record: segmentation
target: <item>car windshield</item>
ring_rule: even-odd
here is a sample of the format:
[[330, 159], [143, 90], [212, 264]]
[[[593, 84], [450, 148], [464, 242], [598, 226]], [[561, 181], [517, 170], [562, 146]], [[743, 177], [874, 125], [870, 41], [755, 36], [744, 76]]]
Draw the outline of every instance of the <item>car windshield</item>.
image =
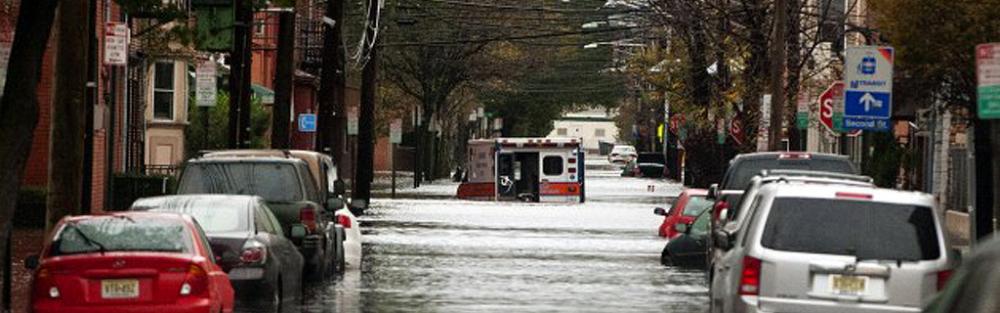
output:
[[698, 215], [698, 216], [692, 224], [690, 234], [693, 236], [703, 236], [708, 235], [710, 223], [709, 225], [711, 215], [704, 211]]
[[892, 260], [913, 261], [938, 259], [941, 253], [932, 211], [929, 207], [852, 200], [832, 199], [779, 198], [773, 201], [761, 241], [762, 246], [772, 249], [785, 251], [856, 256], [860, 260]]
[[855, 169], [848, 159], [750, 159], [739, 163], [735, 171], [731, 177], [727, 177], [726, 186], [722, 186], [722, 190], [743, 190], [750, 184], [753, 177], [759, 174], [764, 170], [801, 170], [818, 171], [851, 174], [857, 174]]
[[190, 253], [193, 251], [192, 238], [181, 220], [144, 217], [104, 216], [66, 223], [54, 237], [51, 255], [64, 255], [100, 252], [125, 251], [136, 251]]
[[220, 197], [205, 197], [203, 198], [187, 198], [173, 199], [156, 203], [140, 201], [133, 205], [133, 210], [149, 210], [161, 212], [171, 212], [187, 214], [195, 218], [202, 227], [206, 233], [216, 233], [250, 231], [247, 209], [249, 204], [245, 201], [236, 201], [230, 198]]
[[697, 216], [710, 207], [715, 203], [703, 196], [693, 196], [689, 198], [682, 215], [689, 216]]
[[292, 164], [267, 162], [207, 162], [189, 164], [185, 169], [178, 187], [178, 194], [224, 194], [257, 195], [269, 202], [295, 202], [304, 199], [296, 170]]

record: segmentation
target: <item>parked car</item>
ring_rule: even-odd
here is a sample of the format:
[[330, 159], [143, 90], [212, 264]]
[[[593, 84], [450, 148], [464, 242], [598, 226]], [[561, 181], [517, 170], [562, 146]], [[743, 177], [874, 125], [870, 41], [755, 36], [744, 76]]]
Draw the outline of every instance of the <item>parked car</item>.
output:
[[[177, 193], [182, 195], [196, 194], [256, 195], [262, 197], [279, 222], [285, 236], [295, 243], [306, 262], [304, 277], [311, 279], [320, 279], [330, 276], [336, 271], [338, 264], [342, 264], [338, 250], [343, 241], [343, 232], [337, 232], [335, 211], [343, 209], [343, 204], [336, 201], [324, 201], [306, 162], [292, 156], [282, 157], [228, 157], [217, 156], [196, 158], [187, 162], [178, 182]], [[290, 232], [299, 225], [303, 226], [306, 230], [305, 234], [294, 234]]]
[[711, 213], [710, 210], [702, 210], [694, 220], [676, 225], [680, 233], [677, 237], [670, 240], [665, 246], [661, 255], [661, 263], [666, 266], [673, 266], [688, 267], [702, 269], [706, 268], [707, 237], [709, 237]]
[[[278, 312], [283, 305], [287, 306], [301, 299], [303, 258], [293, 243], [284, 236], [282, 228], [262, 198], [255, 196], [213, 195], [179, 195], [138, 199], [132, 206], [130, 210], [177, 213], [191, 215], [204, 228], [214, 255], [218, 256], [218, 263], [229, 276], [233, 286], [239, 306], [260, 311]], [[306, 233], [303, 226], [295, 225], [292, 233]]]
[[640, 153], [636, 159], [636, 164], [638, 171], [638, 175], [637, 176], [649, 178], [662, 178], [667, 176], [666, 160], [664, 154], [660, 153]]
[[215, 261], [214, 255], [198, 222], [189, 216], [173, 214], [128, 212], [103, 215], [89, 215], [64, 218], [55, 226], [51, 236], [46, 238], [41, 254], [28, 257], [25, 261], [26, 267], [33, 270], [30, 303], [31, 310], [38, 313], [53, 312], [63, 313], [84, 312], [232, 312], [234, 292], [227, 275]]
[[744, 190], [750, 183], [752, 178], [765, 170], [801, 170], [850, 174], [858, 174], [858, 171], [852, 162], [846, 156], [830, 154], [798, 152], [761, 152], [759, 153], [740, 154], [731, 160], [721, 182], [710, 187], [708, 197], [714, 201], [715, 218], [719, 219], [719, 212], [740, 202]]
[[[751, 203], [747, 229], [733, 238], [719, 238], [713, 242], [722, 245], [733, 244], [716, 265], [710, 288], [710, 312], [915, 312], [939, 291], [950, 276], [956, 261], [948, 249], [940, 222], [934, 208], [935, 202], [931, 195], [871, 187], [830, 184], [814, 184], [792, 181], [782, 181], [763, 186]], [[728, 236], [720, 232], [711, 236]]]
[[634, 146], [628, 145], [615, 145], [608, 156], [608, 161], [613, 164], [624, 164], [635, 159], [638, 155]]
[[346, 204], [346, 186], [340, 176], [338, 167], [329, 155], [312, 151], [302, 150], [226, 150], [206, 153], [202, 158], [225, 157], [264, 157], [268, 156], [277, 157], [290, 156], [304, 161], [312, 174], [318, 190], [324, 195], [319, 200], [326, 200], [321, 206], [337, 208], [334, 213], [338, 236], [342, 238], [342, 244], [336, 244], [334, 248], [337, 252], [337, 270], [342, 271], [346, 268], [359, 269], [362, 255], [361, 244], [362, 239], [356, 216]]
[[953, 275], [939, 295], [924, 309], [924, 313], [989, 313], [1000, 312], [1000, 297], [996, 296], [1000, 291], [1000, 265], [1000, 237], [994, 236], [993, 238], [976, 245], [971, 257], [963, 260], [963, 264]]
[[700, 214], [712, 206], [712, 202], [706, 198], [707, 190], [701, 189], [685, 189], [677, 198], [668, 211], [661, 208], [654, 209], [654, 214], [664, 216], [664, 220], [659, 229], [658, 236], [670, 239], [674, 238], [682, 233], [676, 229], [679, 226], [691, 223]]

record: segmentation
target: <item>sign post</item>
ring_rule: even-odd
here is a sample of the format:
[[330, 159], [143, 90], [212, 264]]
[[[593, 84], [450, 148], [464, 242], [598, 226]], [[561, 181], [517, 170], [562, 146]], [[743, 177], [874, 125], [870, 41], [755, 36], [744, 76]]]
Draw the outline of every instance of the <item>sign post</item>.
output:
[[889, 131], [892, 108], [892, 94], [894, 50], [890, 47], [862, 46], [848, 48], [845, 66], [845, 82], [843, 128], [847, 130], [860, 130]]
[[391, 194], [392, 198], [396, 198], [396, 192], [397, 170], [395, 159], [396, 159], [396, 151], [397, 147], [402, 141], [402, 119], [394, 119], [390, 125], [390, 141], [391, 145], [390, 152], [390, 158], [392, 174], [392, 185]]
[[358, 107], [349, 107], [347, 110], [347, 132], [351, 153], [351, 167], [352, 187], [355, 182], [357, 172], [355, 169], [357, 162], [357, 146], [356, 137], [358, 133], [359, 120]]
[[976, 56], [977, 72], [977, 82], [978, 90], [977, 94], [978, 110], [978, 115], [980, 119], [1000, 119], [1000, 43], [991, 43], [977, 46]]

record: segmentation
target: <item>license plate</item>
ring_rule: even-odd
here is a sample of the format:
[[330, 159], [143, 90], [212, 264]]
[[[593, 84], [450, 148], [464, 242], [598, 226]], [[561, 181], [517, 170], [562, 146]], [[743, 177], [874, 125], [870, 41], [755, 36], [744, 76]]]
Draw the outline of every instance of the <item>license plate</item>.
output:
[[834, 293], [846, 295], [858, 295], [865, 292], [868, 280], [868, 277], [860, 276], [831, 275], [831, 289]]
[[122, 299], [137, 298], [139, 295], [139, 285], [138, 280], [132, 279], [119, 279], [115, 280], [101, 280], [101, 294], [103, 299]]

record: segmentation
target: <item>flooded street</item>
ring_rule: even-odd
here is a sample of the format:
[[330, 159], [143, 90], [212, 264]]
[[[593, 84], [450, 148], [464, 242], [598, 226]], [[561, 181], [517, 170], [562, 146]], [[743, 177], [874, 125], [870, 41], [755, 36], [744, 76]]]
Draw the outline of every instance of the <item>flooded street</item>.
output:
[[303, 312], [407, 311], [426, 312], [538, 312], [542, 311], [665, 312], [702, 312], [708, 306], [702, 271], [681, 271], [659, 265], [659, 257], [665, 241], [656, 236], [656, 228], [663, 218], [652, 214], [653, 206], [663, 206], [681, 191], [681, 187], [669, 182], [617, 177], [617, 172], [588, 172], [588, 201], [584, 204], [542, 204], [475, 202], [441, 199], [454, 191], [457, 185], [443, 184], [421, 187], [418, 194], [400, 192], [411, 199], [377, 200], [362, 221], [365, 254], [362, 271], [349, 273], [334, 285], [308, 289]]

